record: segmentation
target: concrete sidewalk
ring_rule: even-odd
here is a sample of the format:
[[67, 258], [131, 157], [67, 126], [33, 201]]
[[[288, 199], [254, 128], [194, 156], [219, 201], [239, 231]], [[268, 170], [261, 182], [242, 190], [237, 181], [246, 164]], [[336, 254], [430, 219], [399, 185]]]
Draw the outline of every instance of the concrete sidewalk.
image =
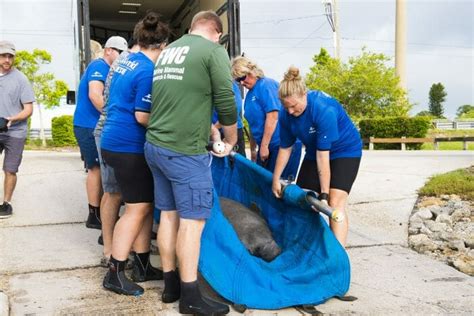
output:
[[[103, 290], [101, 283], [106, 270], [98, 266], [102, 250], [97, 244], [98, 231], [85, 228], [84, 221], [86, 217], [85, 176], [78, 153], [42, 152], [25, 152], [13, 201], [14, 217], [0, 221], [0, 292], [0, 314], [9, 308], [11, 315], [94, 314], [137, 314], [178, 315], [177, 304], [162, 304], [160, 299], [163, 281], [145, 282], [146, 294], [139, 298], [122, 296]], [[349, 210], [350, 230], [348, 251], [352, 266], [352, 282], [349, 294], [359, 298], [353, 302], [344, 302], [333, 299], [317, 307], [321, 312], [333, 314], [471, 314], [474, 309], [474, 279], [446, 265], [419, 254], [407, 248], [407, 222], [417, 197], [416, 191], [433, 174], [469, 166], [474, 163], [474, 152], [426, 152], [376, 151], [364, 153], [359, 175], [351, 194]], [[247, 311], [246, 315], [302, 315], [297, 310], [289, 308], [276, 311]]]

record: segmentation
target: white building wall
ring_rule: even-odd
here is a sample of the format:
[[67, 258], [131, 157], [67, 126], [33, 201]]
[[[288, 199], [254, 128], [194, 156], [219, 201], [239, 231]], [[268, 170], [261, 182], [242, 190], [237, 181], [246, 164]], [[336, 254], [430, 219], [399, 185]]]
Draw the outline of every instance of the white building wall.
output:
[[[78, 83], [78, 68], [77, 45], [75, 41], [75, 30], [77, 22], [76, 5], [76, 0], [0, 0], [0, 40], [8, 40], [14, 43], [17, 50], [26, 50], [31, 51], [36, 48], [48, 51], [52, 56], [51, 64], [42, 66], [41, 70], [51, 72], [55, 75], [56, 79], [62, 80], [66, 82], [70, 90], [76, 90]], [[51, 117], [65, 114], [72, 114], [74, 106], [62, 105], [60, 109], [52, 111], [45, 111], [44, 119], [45, 129], [51, 126]], [[39, 128], [39, 119], [37, 115], [37, 106], [35, 105], [32, 121], [32, 128]], [[65, 103], [65, 99], [61, 103]]]

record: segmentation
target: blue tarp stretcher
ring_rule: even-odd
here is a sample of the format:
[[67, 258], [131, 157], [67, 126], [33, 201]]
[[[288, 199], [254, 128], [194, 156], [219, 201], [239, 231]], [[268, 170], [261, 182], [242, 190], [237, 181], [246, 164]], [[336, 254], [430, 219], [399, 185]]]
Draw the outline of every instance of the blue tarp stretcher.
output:
[[[214, 204], [211, 215], [207, 222], [202, 236], [199, 269], [202, 275], [213, 288], [226, 299], [236, 304], [244, 305], [249, 308], [264, 309], [278, 309], [286, 307], [307, 304], [320, 304], [332, 297], [343, 297], [348, 290], [350, 282], [350, 263], [346, 252], [336, 239], [322, 216], [308, 207], [304, 202], [304, 197], [307, 193], [295, 185], [290, 185], [285, 189], [283, 199], [278, 199], [273, 196], [271, 189], [272, 174], [239, 154], [231, 158], [214, 159], [212, 166], [214, 185]], [[218, 196], [229, 198], [249, 207], [254, 203], [260, 210], [267, 222], [275, 240], [282, 249], [282, 253], [271, 262], [267, 262], [250, 254], [241, 242], [233, 228], [221, 212]]]

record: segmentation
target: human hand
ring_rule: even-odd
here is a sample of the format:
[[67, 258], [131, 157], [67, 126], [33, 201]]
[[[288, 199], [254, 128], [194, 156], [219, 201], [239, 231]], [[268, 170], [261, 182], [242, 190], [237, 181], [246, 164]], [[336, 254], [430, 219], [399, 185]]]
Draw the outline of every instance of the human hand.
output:
[[[221, 158], [229, 155], [232, 150], [233, 150], [233, 146], [230, 144], [224, 141], [225, 142], [218, 142], [214, 143], [212, 147], [213, 147], [211, 151], [210, 151], [213, 156]], [[219, 145], [216, 144], [219, 143]]]
[[269, 150], [268, 146], [263, 146], [261, 145], [259, 149], [260, 157], [261, 161], [263, 162], [267, 160], [269, 156]]
[[272, 182], [272, 191], [276, 198], [282, 198], [282, 186], [281, 182], [277, 179]]
[[257, 158], [257, 152], [254, 148], [252, 151], [251, 149], [251, 161], [256, 162]]
[[7, 122], [6, 126], [9, 128], [10, 128], [13, 121], [12, 117], [5, 117], [5, 120], [7, 120]]
[[330, 205], [328, 204], [329, 194], [327, 193], [320, 193], [318, 197], [319, 200], [327, 205]]

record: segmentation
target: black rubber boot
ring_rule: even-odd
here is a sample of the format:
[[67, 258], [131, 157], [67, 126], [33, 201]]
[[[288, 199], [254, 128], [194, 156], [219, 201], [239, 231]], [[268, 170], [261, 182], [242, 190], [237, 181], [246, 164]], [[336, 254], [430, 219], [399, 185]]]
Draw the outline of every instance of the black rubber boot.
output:
[[171, 303], [177, 301], [180, 297], [180, 280], [178, 272], [174, 270], [172, 271], [163, 273], [164, 283], [165, 285], [164, 290], [162, 294], [162, 302], [165, 303]]
[[145, 253], [139, 253], [141, 254], [134, 253], [134, 261], [132, 270], [131, 279], [136, 282], [142, 282], [152, 280], [163, 280], [163, 274], [162, 270], [156, 268], [151, 265], [149, 258], [150, 252]]
[[197, 281], [192, 282], [181, 282], [181, 296], [179, 304], [179, 312], [182, 314], [207, 315], [223, 315], [229, 313], [229, 308], [227, 305], [216, 302], [206, 298], [207, 299], [203, 298], [200, 292]]
[[126, 261], [121, 261], [117, 260], [111, 256], [109, 263], [109, 270], [104, 278], [103, 283], [104, 288], [120, 294], [138, 296], [142, 295], [144, 293], [144, 289], [140, 286], [136, 284], [131, 281], [126, 277], [124, 272]]
[[86, 227], [89, 228], [93, 229], [97, 229], [101, 230], [100, 207], [95, 207], [89, 204], [89, 214], [88, 218], [86, 222]]

